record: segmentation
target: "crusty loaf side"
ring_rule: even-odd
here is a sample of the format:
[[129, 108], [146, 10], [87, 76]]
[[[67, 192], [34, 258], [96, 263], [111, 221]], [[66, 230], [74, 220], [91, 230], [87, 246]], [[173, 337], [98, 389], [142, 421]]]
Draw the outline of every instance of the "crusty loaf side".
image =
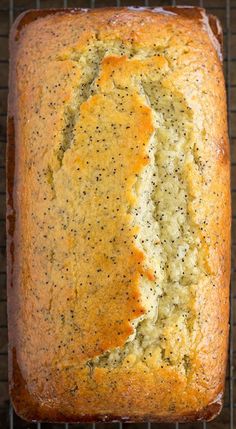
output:
[[182, 421], [213, 418], [221, 409], [227, 351], [230, 225], [229, 158], [224, 81], [215, 39], [203, 10], [194, 8], [190, 14], [187, 9], [137, 10], [124, 8], [87, 11], [32, 12], [23, 16], [12, 31], [11, 90], [9, 101], [9, 142], [8, 269], [10, 384], [11, 395], [17, 413], [29, 420], [65, 421], [126, 420]]

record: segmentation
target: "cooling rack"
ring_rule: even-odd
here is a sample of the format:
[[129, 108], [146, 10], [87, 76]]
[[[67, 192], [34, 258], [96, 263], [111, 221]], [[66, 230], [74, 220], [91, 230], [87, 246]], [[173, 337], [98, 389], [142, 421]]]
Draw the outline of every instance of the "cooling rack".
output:
[[[233, 312], [236, 314], [236, 178], [236, 0], [198, 0], [187, 1], [139, 0], [135, 1], [125, 0], [0, 0], [0, 429], [70, 429], [74, 428], [89, 429], [109, 429], [125, 429], [128, 424], [130, 429], [201, 429], [233, 429], [236, 421], [236, 388], [234, 367], [236, 363], [236, 323]], [[110, 423], [67, 425], [69, 424], [51, 424], [39, 423], [29, 424], [16, 416], [9, 402], [7, 374], [7, 328], [6, 305], [6, 257], [5, 234], [5, 164], [6, 130], [7, 101], [8, 85], [8, 39], [10, 26], [16, 17], [25, 10], [39, 8], [94, 7], [117, 6], [152, 6], [175, 5], [185, 5], [189, 5], [205, 7], [209, 13], [216, 15], [220, 19], [224, 33], [224, 67], [227, 91], [229, 131], [231, 145], [232, 187], [232, 206], [233, 210], [232, 221], [232, 264], [231, 287], [231, 303], [229, 353], [224, 407], [220, 416], [212, 422], [208, 423], [204, 422], [191, 424], [158, 424], [146, 422], [141, 424]]]

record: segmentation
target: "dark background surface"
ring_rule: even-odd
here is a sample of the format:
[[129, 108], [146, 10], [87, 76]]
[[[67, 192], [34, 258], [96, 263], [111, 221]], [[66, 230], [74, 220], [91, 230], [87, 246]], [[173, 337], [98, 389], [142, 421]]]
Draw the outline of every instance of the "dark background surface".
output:
[[[30, 428], [41, 429], [69, 429], [73, 428], [90, 429], [191, 429], [231, 429], [236, 428], [236, 375], [235, 371], [236, 363], [236, 229], [236, 0], [195, 0], [189, 1], [135, 0], [23, 0], [0, 0], [0, 311], [0, 429], [9, 429]], [[231, 311], [231, 325], [229, 359], [226, 382], [225, 401], [224, 407], [220, 416], [212, 422], [176, 425], [152, 424], [147, 423], [143, 424], [89, 424], [71, 425], [29, 424], [16, 417], [9, 403], [7, 373], [7, 327], [6, 304], [6, 267], [5, 224], [5, 163], [7, 96], [8, 92], [8, 37], [11, 24], [16, 17], [24, 10], [37, 8], [88, 7], [121, 6], [133, 5], [138, 6], [160, 6], [172, 5], [199, 5], [205, 7], [209, 13], [216, 15], [220, 19], [224, 33], [224, 68], [228, 94], [229, 127], [230, 131], [232, 170], [232, 204], [233, 208], [232, 251]]]

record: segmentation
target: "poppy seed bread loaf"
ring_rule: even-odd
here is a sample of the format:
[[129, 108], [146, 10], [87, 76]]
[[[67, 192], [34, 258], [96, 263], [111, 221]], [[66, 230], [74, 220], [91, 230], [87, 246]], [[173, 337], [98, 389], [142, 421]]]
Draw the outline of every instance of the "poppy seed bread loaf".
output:
[[8, 289], [10, 389], [15, 411], [28, 420], [75, 422], [79, 421], [120, 420], [186, 421], [212, 419], [221, 409], [227, 351], [230, 223], [229, 164], [225, 95], [217, 20], [207, 17], [202, 9], [186, 8], [144, 9], [110, 9], [94, 10], [31, 11], [18, 18], [11, 33], [11, 91], [9, 99], [8, 186]]

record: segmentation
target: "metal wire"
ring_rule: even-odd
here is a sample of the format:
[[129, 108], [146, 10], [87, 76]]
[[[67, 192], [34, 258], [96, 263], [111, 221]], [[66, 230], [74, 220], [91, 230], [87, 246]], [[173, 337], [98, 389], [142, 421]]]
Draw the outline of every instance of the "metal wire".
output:
[[9, 3], [10, 7], [9, 8], [9, 20], [10, 26], [13, 22], [14, 16], [14, 0], [10, 0]]
[[[234, 425], [234, 380], [233, 375], [234, 377], [233, 358], [234, 358], [233, 353], [233, 325], [234, 321], [233, 308], [233, 286], [231, 282], [230, 295], [230, 327], [229, 350], [229, 395], [230, 405], [230, 429], [233, 429]], [[232, 92], [231, 94], [231, 4], [230, 0], [226, 0], [226, 15], [227, 37], [227, 94], [228, 114], [228, 118], [229, 136], [231, 140], [232, 134], [231, 111]]]
[[[9, 22], [10, 26], [12, 25], [14, 18], [14, 0], [9, 0]], [[10, 403], [9, 414], [9, 421], [10, 429], [14, 429], [14, 413], [12, 405]]]
[[10, 429], [14, 429], [14, 414], [12, 405], [10, 403], [9, 413], [9, 417]]
[[[36, 9], [40, 9], [41, 5], [40, 0], [36, 0]], [[41, 424], [39, 421], [37, 424], [37, 429], [41, 429]]]
[[[233, 350], [233, 328], [234, 324], [233, 305], [233, 299], [236, 298], [233, 293], [233, 286], [231, 286], [230, 296], [231, 294], [230, 317], [230, 323], [231, 327], [230, 331], [229, 348], [229, 376], [228, 380], [229, 384], [229, 402], [225, 403], [224, 407], [229, 409], [229, 429], [234, 429], [234, 409], [236, 408], [236, 404], [234, 404], [234, 382], [235, 382], [233, 370], [233, 362], [236, 351]], [[226, 72], [227, 88], [228, 118], [229, 122], [229, 136], [232, 137], [232, 107], [231, 62], [232, 58], [231, 51], [231, 36], [232, 32], [231, 25], [231, 12], [232, 6], [230, 0], [225, 0], [224, 4], [226, 13], [226, 26], [227, 44], [226, 48], [227, 58], [227, 70]], [[9, 8], [4, 9], [9, 12], [9, 25], [11, 25], [14, 19], [15, 12], [18, 12], [25, 9], [21, 7], [15, 7], [14, 0], [9, 0]], [[9, 411], [9, 429], [17, 429], [19, 428], [14, 426], [14, 412], [12, 407], [10, 404]], [[91, 8], [98, 6], [100, 0], [87, 0]], [[35, 8], [38, 10], [41, 6], [41, 0], [35, 0]], [[39, 422], [34, 425], [38, 429], [43, 429], [44, 425]], [[69, 0], [63, 0], [63, 7], [67, 9]], [[202, 422], [202, 428], [205, 429], [212, 425]], [[114, 0], [117, 7], [121, 7], [121, 0]], [[149, 7], [149, 0], [142, 0], [145, 7]], [[152, 424], [148, 421], [145, 426], [148, 429], [152, 429]], [[200, 7], [204, 7], [204, 0], [199, 0], [198, 3]], [[172, 6], [178, 5], [178, 1], [172, 0]], [[119, 429], [123, 429], [123, 422], [118, 423]], [[64, 429], [69, 429], [69, 424], [62, 425]], [[177, 422], [175, 425], [175, 429], [179, 429], [183, 425], [179, 426]], [[6, 356], [6, 352], [1, 352], [0, 356]], [[92, 429], [96, 429], [96, 424], [92, 423]], [[1, 86], [0, 91], [8, 88], [4, 86]], [[5, 116], [5, 112], [0, 115], [1, 116]], [[47, 2], [43, 1], [42, 6]], [[4, 34], [0, 37], [7, 37]], [[2, 64], [6, 60], [1, 60]], [[236, 218], [236, 214], [232, 217]], [[5, 271], [1, 273], [5, 275]], [[186, 4], [189, 2], [186, 0]], [[197, 6], [197, 0], [196, 1]]]
[[[202, 424], [202, 429], [207, 429], [207, 423], [204, 421]], [[203, 0], [199, 0], [199, 5], [200, 7], [204, 7]]]

